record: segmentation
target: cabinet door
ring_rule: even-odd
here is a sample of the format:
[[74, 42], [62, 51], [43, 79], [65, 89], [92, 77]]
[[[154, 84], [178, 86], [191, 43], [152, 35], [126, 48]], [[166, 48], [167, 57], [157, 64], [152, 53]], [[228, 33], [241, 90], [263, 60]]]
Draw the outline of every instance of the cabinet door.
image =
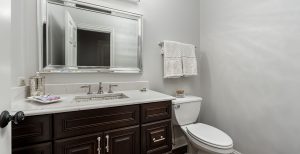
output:
[[102, 147], [105, 145], [103, 145], [104, 141], [102, 136], [103, 134], [101, 133], [99, 134], [87, 135], [76, 137], [65, 139], [60, 140], [56, 140], [54, 143], [55, 154], [99, 154], [104, 152]]
[[49, 141], [48, 143], [36, 144], [37, 145], [28, 146], [20, 148], [17, 148], [13, 149], [13, 150], [12, 154], [52, 154], [52, 145]]
[[105, 153], [108, 154], [140, 154], [140, 127], [138, 126], [133, 126], [135, 127], [130, 127], [114, 130], [106, 132], [104, 136], [106, 141], [105, 142], [105, 147], [104, 145]]
[[24, 121], [20, 122], [18, 125], [12, 124], [12, 147], [15, 148], [32, 145], [38, 143], [44, 142], [48, 142], [51, 140], [52, 136], [52, 115], [43, 115], [39, 116], [36, 116], [26, 117]]

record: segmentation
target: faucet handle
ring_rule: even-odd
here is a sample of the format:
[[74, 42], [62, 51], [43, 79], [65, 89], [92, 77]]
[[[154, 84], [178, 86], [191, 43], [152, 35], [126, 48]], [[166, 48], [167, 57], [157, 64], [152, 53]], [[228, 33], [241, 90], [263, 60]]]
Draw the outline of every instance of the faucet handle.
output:
[[109, 89], [108, 93], [113, 93], [112, 88], [113, 87], [117, 87], [119, 85], [115, 84], [109, 84]]
[[91, 89], [91, 85], [84, 85], [86, 86], [81, 86], [81, 88], [88, 88], [88, 92], [86, 93], [89, 94], [87, 95], [92, 94]]
[[99, 82], [99, 88], [97, 94], [103, 94], [103, 89], [102, 82]]

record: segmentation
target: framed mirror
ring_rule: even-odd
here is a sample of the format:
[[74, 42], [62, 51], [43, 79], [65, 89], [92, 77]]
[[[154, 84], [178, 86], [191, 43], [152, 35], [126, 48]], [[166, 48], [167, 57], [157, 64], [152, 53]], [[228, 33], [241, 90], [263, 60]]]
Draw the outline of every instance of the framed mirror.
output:
[[92, 72], [137, 73], [142, 72], [142, 15], [83, 2], [74, 0], [37, 0], [38, 4], [38, 18], [40, 61], [40, 72], [47, 73], [81, 73]]

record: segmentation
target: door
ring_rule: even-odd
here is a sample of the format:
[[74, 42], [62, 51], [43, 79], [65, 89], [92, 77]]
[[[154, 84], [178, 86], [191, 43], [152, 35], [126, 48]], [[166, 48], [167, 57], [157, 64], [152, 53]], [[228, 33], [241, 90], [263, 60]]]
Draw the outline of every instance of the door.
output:
[[[0, 101], [1, 99], [0, 106], [0, 113], [5, 110], [9, 110], [10, 108], [10, 98], [9, 94], [10, 90], [10, 55], [11, 51], [10, 53], [11, 23], [11, 1], [9, 0], [0, 0], [0, 53], [0, 86]], [[3, 154], [11, 154], [11, 126], [10, 124], [4, 128], [0, 128], [0, 153]]]
[[69, 12], [66, 9], [65, 14], [65, 65], [70, 67], [71, 65], [71, 68], [77, 66], [77, 27], [75, 22]]
[[54, 143], [54, 153], [57, 154], [102, 154], [103, 152], [103, 146], [104, 140], [102, 136], [102, 133], [97, 133], [99, 134], [86, 135], [70, 138], [66, 139], [56, 140]]
[[104, 151], [105, 149], [105, 154], [140, 154], [140, 130], [139, 126], [133, 126], [135, 127], [124, 128], [116, 130], [109, 131], [105, 133], [104, 138], [105, 136], [105, 144]]

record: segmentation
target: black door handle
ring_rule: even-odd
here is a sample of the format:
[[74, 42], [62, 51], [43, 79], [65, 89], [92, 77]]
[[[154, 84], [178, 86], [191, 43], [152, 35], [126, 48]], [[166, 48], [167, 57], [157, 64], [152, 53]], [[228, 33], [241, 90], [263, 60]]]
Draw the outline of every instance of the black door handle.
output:
[[7, 111], [3, 111], [0, 116], [0, 127], [3, 128], [7, 126], [10, 121], [14, 122], [14, 124], [17, 124], [25, 119], [25, 115], [24, 112], [20, 111], [16, 113], [14, 114], [16, 115], [9, 115], [11, 114]]

